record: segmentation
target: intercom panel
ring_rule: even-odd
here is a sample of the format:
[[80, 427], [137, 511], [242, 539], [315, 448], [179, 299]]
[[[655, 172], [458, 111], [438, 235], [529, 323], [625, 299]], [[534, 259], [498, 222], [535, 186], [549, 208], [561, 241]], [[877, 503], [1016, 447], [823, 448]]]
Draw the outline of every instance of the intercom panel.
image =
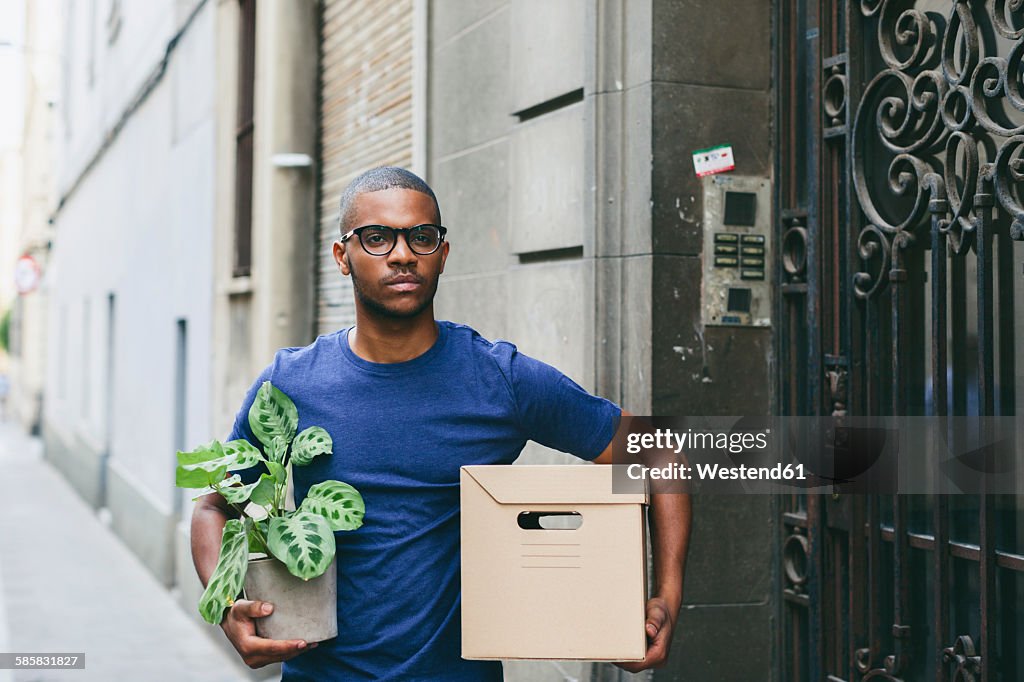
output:
[[771, 315], [772, 247], [770, 236], [771, 182], [765, 178], [719, 174], [702, 178], [704, 195], [704, 234], [702, 300], [702, 318], [704, 325], [770, 326]]

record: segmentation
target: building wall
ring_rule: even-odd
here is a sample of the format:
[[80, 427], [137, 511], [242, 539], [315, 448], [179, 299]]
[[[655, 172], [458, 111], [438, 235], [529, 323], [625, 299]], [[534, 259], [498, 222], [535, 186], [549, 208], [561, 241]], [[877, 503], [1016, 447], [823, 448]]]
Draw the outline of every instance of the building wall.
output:
[[[705, 214], [701, 186], [693, 171], [691, 152], [723, 143], [732, 144], [736, 158], [736, 175], [772, 178], [771, 81], [771, 2], [747, 2], [743, 12], [730, 3], [690, 0], [683, 2], [654, 2], [652, 21], [652, 71], [650, 91], [653, 161], [651, 171], [653, 261], [652, 266], [652, 403], [660, 414], [769, 415], [772, 389], [771, 328], [702, 327], [699, 301]], [[674, 667], [685, 678], [770, 679], [774, 620], [773, 596], [775, 515], [774, 500], [767, 496], [715, 496], [694, 497], [694, 523], [684, 609], [675, 643], [686, 658]], [[745, 642], [744, 656], [731, 655], [723, 642]], [[701, 349], [684, 357], [673, 350], [677, 347]], [[672, 674], [658, 672], [654, 679], [672, 679]], [[674, 289], [684, 292], [676, 301]]]
[[[3, 14], [5, 22], [0, 31], [0, 78], [5, 85], [4, 105], [0, 110], [0, 315], [16, 313], [17, 303], [13, 273], [17, 257], [18, 243], [23, 224], [23, 189], [25, 185], [23, 175], [24, 144], [22, 139], [25, 65], [27, 59], [25, 6], [23, 2], [13, 2], [4, 7]], [[8, 378], [13, 364], [7, 352], [0, 350], [0, 374]], [[12, 400], [6, 398], [4, 419], [11, 412]], [[11, 351], [17, 350], [16, 339]], [[16, 331], [17, 321], [12, 319]]]
[[25, 2], [26, 21], [25, 42], [29, 48], [25, 56], [25, 102], [23, 136], [23, 205], [21, 231], [16, 249], [10, 257], [28, 254], [35, 259], [44, 277], [36, 290], [21, 296], [16, 305], [12, 328], [16, 330], [15, 349], [10, 361], [11, 391], [8, 412], [27, 430], [36, 434], [40, 431], [45, 369], [48, 299], [48, 283], [46, 279], [52, 230], [50, 216], [56, 204], [55, 148], [60, 69], [61, 25], [54, 26], [51, 19], [60, 15], [60, 0], [42, 0], [38, 2]]
[[[232, 272], [235, 214], [235, 135], [237, 127], [239, 14], [237, 1], [223, 0], [217, 4], [216, 211], [214, 286], [213, 432], [218, 439], [226, 436], [248, 388], [280, 347], [307, 345], [313, 338], [315, 314], [316, 166], [317, 43], [319, 10], [316, 0], [257, 2], [253, 180], [252, 263], [250, 276], [236, 277]], [[283, 154], [308, 156], [311, 165], [287, 166], [278, 159]]]
[[[511, 340], [521, 351], [556, 366], [585, 388], [595, 390], [595, 351], [598, 341], [594, 329], [596, 266], [593, 249], [594, 225], [587, 218], [592, 185], [586, 167], [585, 55], [588, 43], [587, 3], [577, 0], [554, 3], [530, 0], [522, 2], [430, 3], [428, 169], [449, 233], [451, 250], [437, 295], [437, 316], [469, 324], [486, 337]], [[508, 680], [589, 679], [591, 665], [577, 662], [506, 661], [505, 668]], [[575, 458], [530, 443], [519, 462], [568, 464]]]
[[[746, 3], [741, 13], [734, 4], [691, 0], [621, 0], [603, 3], [534, 1], [455, 3], [431, 2], [428, 168], [448, 225], [452, 250], [438, 294], [438, 314], [472, 324], [486, 336], [511, 339], [524, 351], [562, 369], [583, 386], [616, 401], [636, 414], [768, 414], [770, 401], [770, 330], [701, 325], [703, 194], [690, 159], [693, 151], [722, 143], [734, 145], [738, 174], [771, 177], [770, 80], [770, 3]], [[653, 674], [654, 679], [770, 679], [773, 558], [773, 509], [770, 497], [695, 498], [695, 518], [684, 602], [670, 666]], [[625, 679], [617, 668], [563, 663], [507, 663], [508, 679]], [[536, 447], [525, 454], [525, 461], [566, 461]], [[744, 641], [744, 656], [731, 653], [735, 641]]]
[[[201, 283], [212, 306], [211, 322], [206, 331], [209, 342], [204, 389], [208, 398], [202, 431], [188, 445], [227, 437], [245, 393], [278, 348], [308, 344], [312, 339], [315, 316], [316, 163], [317, 37], [320, 4], [315, 0], [260, 0], [256, 3], [252, 210], [252, 261], [249, 275], [234, 276], [238, 109], [241, 19], [238, 0], [210, 0], [213, 22], [212, 51], [206, 62], [189, 64], [189, 68], [211, 78], [215, 92], [211, 115], [211, 161], [209, 177], [211, 220], [207, 233], [212, 246], [208, 275]], [[174, 538], [178, 601], [185, 612], [199, 621], [195, 606], [203, 591], [191, 561], [189, 527], [192, 505], [188, 492], [180, 491]], [[252, 679], [264, 679], [280, 672], [279, 664], [252, 672]], [[234, 654], [227, 639], [217, 636], [214, 642]], [[292, 165], [304, 154], [312, 163]]]
[[[17, 250], [22, 223], [22, 189], [23, 185], [22, 170], [22, 149], [20, 144], [13, 144], [6, 146], [0, 143], [0, 196], [4, 197], [0, 210], [0, 253], [4, 254], [0, 274], [3, 280], [0, 284], [0, 316], [16, 305], [16, 296], [13, 276], [15, 256]], [[0, 373], [7, 373], [11, 364], [9, 354], [0, 351]]]
[[[208, 438], [211, 313], [215, 80], [208, 66], [214, 59], [214, 14], [212, 2], [166, 0], [152, 3], [118, 3], [119, 15], [89, 14], [90, 3], [67, 2], [63, 7], [69, 30], [64, 42], [69, 70], [65, 73], [58, 139], [60, 175], [53, 250], [47, 276], [51, 310], [44, 430], [47, 454], [92, 505], [108, 508], [113, 528], [165, 585], [174, 582], [172, 528], [183, 507], [174, 485], [175, 450]], [[177, 400], [179, 320], [187, 325], [182, 401]]]
[[[440, 2], [430, 4], [428, 169], [449, 233], [451, 251], [437, 296], [437, 316], [469, 324], [487, 338], [512, 340], [521, 351], [552, 364], [585, 387], [594, 388], [594, 311], [595, 261], [590, 250], [593, 228], [586, 223], [585, 137], [583, 92], [586, 35], [585, 6], [581, 0], [551, 3], [534, 2], [461, 4]], [[521, 462], [571, 462], [569, 457], [530, 443]]]

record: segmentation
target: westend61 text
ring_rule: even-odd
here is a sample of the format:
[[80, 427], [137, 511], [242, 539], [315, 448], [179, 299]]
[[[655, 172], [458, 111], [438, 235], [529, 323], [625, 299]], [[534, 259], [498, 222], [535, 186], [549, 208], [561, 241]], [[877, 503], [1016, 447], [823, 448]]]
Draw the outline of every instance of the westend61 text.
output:
[[723, 467], [717, 464], [704, 464], [698, 463], [693, 466], [688, 466], [678, 463], [674, 463], [661, 467], [649, 467], [635, 463], [628, 466], [627, 475], [630, 479], [637, 480], [649, 479], [654, 480], [693, 480], [695, 469], [698, 480], [806, 480], [803, 464], [777, 464], [772, 467], [750, 467], [746, 465], [735, 467]]

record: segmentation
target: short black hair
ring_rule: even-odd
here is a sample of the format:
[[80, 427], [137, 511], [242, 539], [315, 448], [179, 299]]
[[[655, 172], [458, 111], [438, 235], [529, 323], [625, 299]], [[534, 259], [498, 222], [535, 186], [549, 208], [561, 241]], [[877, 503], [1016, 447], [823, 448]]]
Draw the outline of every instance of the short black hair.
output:
[[339, 226], [342, 235], [352, 229], [354, 203], [357, 196], [364, 193], [380, 191], [396, 188], [417, 191], [430, 197], [434, 205], [437, 224], [441, 222], [440, 210], [434, 192], [424, 180], [407, 169], [391, 166], [381, 166], [365, 171], [352, 180], [342, 194], [340, 200]]

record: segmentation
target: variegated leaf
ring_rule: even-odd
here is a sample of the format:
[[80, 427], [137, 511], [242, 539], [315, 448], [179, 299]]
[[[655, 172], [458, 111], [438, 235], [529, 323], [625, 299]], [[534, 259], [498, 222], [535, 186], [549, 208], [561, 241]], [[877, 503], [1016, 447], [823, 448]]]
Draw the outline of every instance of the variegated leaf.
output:
[[283, 463], [288, 448], [288, 444], [283, 437], [277, 437], [272, 440], [270, 444], [266, 446], [267, 456], [270, 462]]
[[311, 426], [298, 434], [292, 444], [291, 457], [291, 462], [296, 465], [303, 466], [308, 464], [318, 455], [331, 453], [332, 447], [332, 440], [327, 431], [320, 427]]
[[176, 487], [191, 488], [201, 488], [210, 487], [224, 479], [228, 469], [228, 464], [222, 458], [215, 460], [186, 465], [180, 465], [175, 469]]
[[236, 463], [230, 470], [240, 470], [250, 468], [260, 463], [264, 458], [260, 452], [255, 446], [244, 439], [236, 439], [223, 444], [223, 448], [225, 455], [234, 457]]
[[[237, 474], [223, 480], [222, 482], [217, 485], [221, 486], [232, 486], [240, 482], [241, 477]], [[191, 501], [195, 501], [204, 496], [213, 492], [218, 492], [213, 486], [209, 486], [197, 492], [199, 493]]]
[[311, 512], [321, 515], [327, 520], [333, 531], [346, 530], [355, 530], [362, 525], [365, 512], [365, 504], [359, 492], [349, 484], [329, 479], [311, 487], [299, 510]]
[[323, 574], [333, 559], [336, 551], [334, 535], [326, 519], [319, 515], [307, 512], [297, 511], [286, 516], [272, 518], [270, 522], [268, 544], [271, 553], [285, 564], [290, 573], [304, 580], [308, 580]]
[[248, 501], [265, 508], [273, 503], [275, 490], [275, 482], [272, 476], [267, 474], [262, 474], [259, 480], [255, 483]]
[[285, 467], [281, 464], [273, 461], [266, 463], [270, 474], [276, 483], [283, 485], [287, 482], [287, 477]]
[[[269, 519], [262, 519], [258, 520], [246, 519], [246, 524], [248, 540], [248, 548], [250, 553], [254, 553], [269, 554], [269, 551], [259, 538], [267, 539], [269, 524]], [[259, 535], [251, 529], [254, 527], [258, 530]]]
[[266, 380], [261, 386], [249, 411], [248, 418], [250, 427], [254, 435], [266, 446], [270, 446], [275, 438], [283, 438], [286, 444], [292, 440], [296, 434], [298, 419], [297, 409], [293, 401], [285, 394]]
[[209, 444], [199, 447], [192, 451], [185, 452], [181, 451], [177, 451], [177, 461], [179, 465], [193, 465], [199, 463], [223, 458], [225, 453], [222, 445], [218, 440], [213, 440]]
[[[226, 446], [215, 440], [208, 445], [191, 452], [179, 452], [176, 473], [176, 484], [180, 487], [196, 487], [209, 486], [223, 478], [224, 472], [250, 468], [262, 461], [257, 449], [243, 440], [230, 441]], [[213, 475], [221, 471], [219, 476]], [[244, 446], [238, 445], [244, 442]]]
[[[220, 489], [221, 495], [230, 503], [239, 504], [249, 501], [261, 506], [266, 506], [273, 498], [274, 483], [272, 477], [266, 474], [262, 474], [259, 480], [251, 484]], [[240, 478], [236, 476], [232, 478]]]
[[217, 565], [199, 602], [199, 610], [204, 620], [211, 624], [217, 624], [221, 622], [224, 610], [232, 605], [237, 595], [241, 592], [248, 561], [248, 548], [244, 526], [239, 519], [231, 519], [226, 522], [223, 533], [219, 559]]

